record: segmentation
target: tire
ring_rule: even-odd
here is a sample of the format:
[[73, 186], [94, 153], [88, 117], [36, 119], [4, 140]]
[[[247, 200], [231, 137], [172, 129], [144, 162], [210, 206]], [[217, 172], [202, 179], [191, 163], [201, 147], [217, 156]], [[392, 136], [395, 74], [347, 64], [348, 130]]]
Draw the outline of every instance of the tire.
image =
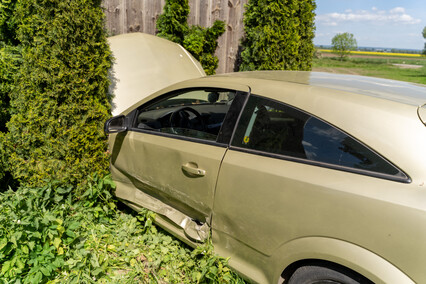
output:
[[373, 283], [360, 275], [352, 271], [339, 267], [333, 267], [333, 269], [326, 267], [311, 265], [309, 266], [304, 266], [299, 268], [294, 271], [287, 283], [290, 284], [330, 284], [334, 283], [343, 284], [362, 284]]

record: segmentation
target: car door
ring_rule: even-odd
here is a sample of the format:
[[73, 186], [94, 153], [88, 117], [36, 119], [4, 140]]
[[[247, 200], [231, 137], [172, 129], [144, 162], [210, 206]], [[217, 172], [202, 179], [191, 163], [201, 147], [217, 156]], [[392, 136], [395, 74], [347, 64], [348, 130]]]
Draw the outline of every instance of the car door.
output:
[[208, 87], [179, 90], [166, 94], [139, 107], [126, 118], [132, 122], [130, 128], [127, 132], [118, 134], [112, 147], [113, 155], [111, 162], [111, 170], [117, 182], [116, 196], [126, 201], [138, 206], [146, 207], [166, 217], [168, 221], [181, 228], [190, 239], [200, 241], [207, 236], [206, 229], [210, 222], [217, 177], [221, 163], [226, 151], [233, 127], [244, 102], [248, 89], [241, 91]]

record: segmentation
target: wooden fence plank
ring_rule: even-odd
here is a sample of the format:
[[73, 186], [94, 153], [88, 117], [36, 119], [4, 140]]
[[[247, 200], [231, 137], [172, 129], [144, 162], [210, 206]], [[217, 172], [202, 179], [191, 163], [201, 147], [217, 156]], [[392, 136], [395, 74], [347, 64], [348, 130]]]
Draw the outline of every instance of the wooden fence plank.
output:
[[[219, 59], [219, 66], [217, 70], [217, 74], [233, 71], [240, 41], [244, 33], [243, 28], [243, 20], [244, 6], [248, 0], [188, 0], [191, 11], [188, 17], [188, 21], [189, 25], [199, 25], [205, 27], [210, 27], [216, 19], [225, 21], [226, 33], [220, 37], [218, 41], [218, 48], [216, 53]], [[113, 35], [131, 32], [142, 32], [152, 34], [156, 34], [156, 22], [163, 9], [165, 4], [165, 0], [103, 0], [103, 5], [106, 16], [106, 27], [110, 34]]]
[[143, 27], [143, 15], [142, 2], [138, 0], [128, 0], [127, 5], [127, 28], [127, 32], [138, 32], [142, 31]]

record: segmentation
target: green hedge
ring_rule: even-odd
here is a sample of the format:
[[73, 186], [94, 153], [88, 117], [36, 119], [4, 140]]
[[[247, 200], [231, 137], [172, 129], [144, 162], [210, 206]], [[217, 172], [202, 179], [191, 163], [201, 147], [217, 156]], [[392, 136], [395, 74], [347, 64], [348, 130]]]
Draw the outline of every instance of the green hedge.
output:
[[281, 1], [269, 0], [249, 0], [244, 16], [244, 23], [245, 37], [242, 42], [241, 64], [239, 68], [240, 71], [261, 70], [310, 70], [312, 65], [312, 60], [314, 52], [313, 37], [314, 39], [314, 12], [316, 5], [314, 0], [285, 0]]
[[15, 34], [17, 26], [14, 18], [14, 14], [15, 8], [17, 1], [15, 0], [0, 0], [0, 42], [4, 44], [15, 46], [19, 43], [16, 38], [16, 34]]
[[20, 56], [19, 49], [14, 47], [3, 44], [0, 48], [0, 185], [0, 192], [8, 186], [9, 174], [7, 170], [7, 157], [5, 154], [4, 135], [7, 130], [6, 125], [10, 118], [10, 99], [9, 95], [13, 88], [14, 84], [14, 75], [16, 74], [20, 60]]
[[57, 180], [63, 183], [79, 185], [87, 175], [94, 173], [105, 174], [108, 169], [108, 157], [105, 136], [103, 132], [103, 123], [110, 115], [110, 96], [108, 92], [109, 81], [106, 73], [111, 65], [111, 57], [104, 28], [104, 15], [99, 1], [89, 0], [19, 0], [16, 5], [13, 18], [17, 26], [16, 37], [22, 48], [22, 62], [15, 78], [15, 86], [11, 94], [11, 118], [7, 125], [8, 131], [5, 141], [9, 168], [13, 176], [24, 185], [42, 186], [48, 180]]
[[5, 190], [8, 186], [13, 184], [10, 174], [7, 170], [7, 157], [4, 150], [4, 134], [7, 130], [6, 125], [10, 118], [10, 94], [14, 86], [14, 78], [20, 63], [20, 50], [16, 36], [16, 24], [13, 15], [16, 4], [16, 0], [0, 0], [0, 185], [1, 183], [0, 191]]
[[158, 36], [159, 36], [180, 44], [186, 49], [201, 63], [207, 75], [213, 75], [218, 65], [218, 58], [214, 54], [218, 44], [216, 40], [225, 32], [225, 23], [222, 21], [215, 21], [212, 27], [208, 28], [197, 26], [191, 26], [190, 28], [186, 21], [190, 11], [187, 0], [166, 0], [163, 13], [159, 17], [157, 23]]

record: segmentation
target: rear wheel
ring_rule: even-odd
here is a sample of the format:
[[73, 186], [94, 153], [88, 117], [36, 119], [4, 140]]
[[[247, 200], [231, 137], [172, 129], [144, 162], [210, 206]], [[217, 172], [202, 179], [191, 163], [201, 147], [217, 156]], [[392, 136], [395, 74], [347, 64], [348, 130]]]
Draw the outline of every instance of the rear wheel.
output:
[[352, 271], [339, 267], [333, 268], [333, 269], [325, 267], [319, 266], [311, 265], [309, 266], [304, 266], [296, 269], [290, 278], [286, 283], [291, 284], [330, 284], [334, 283], [343, 284], [359, 284], [372, 283], [360, 275]]

